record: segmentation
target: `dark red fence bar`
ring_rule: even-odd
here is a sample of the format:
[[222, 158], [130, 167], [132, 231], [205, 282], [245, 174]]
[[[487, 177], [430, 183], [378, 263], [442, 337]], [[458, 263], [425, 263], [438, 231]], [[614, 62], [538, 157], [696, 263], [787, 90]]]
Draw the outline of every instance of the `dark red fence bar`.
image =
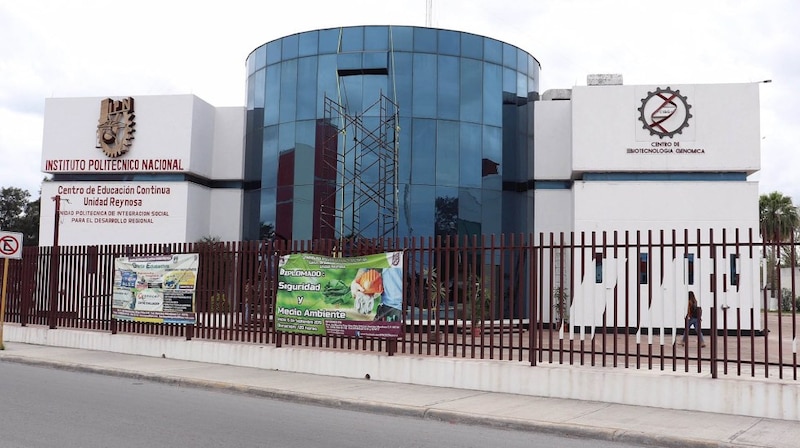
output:
[[[797, 308], [798, 242], [761, 241], [752, 229], [715, 232], [681, 230], [651, 232], [606, 232], [346, 240], [217, 242], [25, 248], [22, 260], [10, 260], [5, 321], [29, 325], [238, 342], [413, 355], [521, 361], [536, 365], [560, 364], [703, 372], [713, 375], [759, 375], [798, 379]], [[405, 286], [404, 334], [397, 342], [374, 338], [328, 337], [275, 333], [273, 324], [279, 256], [290, 253], [311, 252], [328, 256], [359, 256], [395, 250], [404, 251]], [[197, 323], [193, 327], [112, 320], [114, 261], [117, 257], [195, 253], [200, 255], [196, 294]], [[687, 289], [699, 292], [706, 346], [700, 347], [699, 336], [684, 323]], [[686, 347], [678, 344], [689, 331]]]

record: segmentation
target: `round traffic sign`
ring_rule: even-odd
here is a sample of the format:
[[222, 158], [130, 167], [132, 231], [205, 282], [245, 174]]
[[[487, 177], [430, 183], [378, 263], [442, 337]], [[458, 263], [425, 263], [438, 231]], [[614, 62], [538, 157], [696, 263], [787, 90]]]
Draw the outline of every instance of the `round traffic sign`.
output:
[[21, 234], [7, 233], [0, 233], [0, 258], [21, 258]]

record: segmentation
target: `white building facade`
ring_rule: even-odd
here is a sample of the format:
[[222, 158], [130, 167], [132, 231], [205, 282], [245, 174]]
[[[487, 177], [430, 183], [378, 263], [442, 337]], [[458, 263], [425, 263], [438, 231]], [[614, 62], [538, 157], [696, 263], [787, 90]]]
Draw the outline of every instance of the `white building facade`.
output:
[[[683, 328], [688, 291], [694, 291], [702, 307], [743, 312], [741, 329], [761, 329], [761, 251], [736, 253], [730, 247], [711, 249], [704, 245], [713, 239], [718, 244], [726, 233], [729, 244], [739, 230], [741, 238], [759, 234], [758, 183], [747, 179], [760, 168], [759, 84], [675, 85], [624, 86], [620, 78], [608, 84], [608, 79], [567, 90], [546, 92], [535, 105], [534, 198], [534, 231], [551, 234], [556, 242], [564, 231], [569, 242], [571, 231], [588, 246], [566, 251], [564, 258], [573, 258], [578, 268], [574, 278], [555, 279], [551, 288], [567, 288], [572, 299], [570, 313], [572, 324], [592, 328], [613, 323], [652, 328]], [[628, 246], [617, 251], [602, 249], [611, 245]], [[624, 307], [621, 296], [634, 300]], [[707, 318], [702, 327], [709, 328], [712, 320]], [[554, 265], [567, 265], [556, 259]]]
[[134, 98], [54, 98], [46, 100], [42, 160], [42, 171], [53, 175], [53, 180], [42, 184], [40, 245], [51, 246], [55, 238], [55, 198], [60, 197], [60, 219], [58, 225], [58, 241], [60, 245], [128, 244], [190, 242], [210, 237], [236, 241], [241, 237], [244, 108], [216, 108], [192, 95], [142, 96]]
[[[527, 191], [519, 191], [520, 181], [508, 193], [527, 198], [534, 213], [520, 213], [519, 223], [527, 232], [551, 234], [557, 242], [561, 234], [593, 235], [597, 244], [577, 246], [545, 261], [560, 267], [572, 262], [581, 268], [546, 285], [544, 289], [569, 288], [571, 323], [586, 328], [616, 326], [671, 329], [682, 329], [686, 295], [693, 290], [704, 308], [743, 310], [742, 329], [761, 329], [761, 253], [745, 254], [722, 250], [712, 256], [699, 246], [715, 235], [751, 229], [758, 235], [758, 183], [748, 179], [760, 169], [759, 83], [626, 86], [612, 78], [567, 90], [548, 91], [532, 104], [533, 154], [529, 154]], [[53, 245], [57, 233], [60, 246], [191, 242], [211, 237], [226, 241], [242, 241], [245, 227], [259, 227], [259, 217], [247, 212], [246, 191], [259, 191], [259, 186], [246, 185], [247, 174], [244, 107], [216, 108], [191, 95], [124, 98], [55, 98], [46, 100], [42, 171], [54, 177], [42, 186], [40, 245]], [[633, 243], [638, 237], [667, 245], [676, 242], [678, 249], [653, 247], [613, 251], [597, 249], [603, 240], [611, 244], [614, 231], [619, 243]], [[619, 308], [621, 290], [635, 304]], [[696, 247], [685, 246], [687, 235], [695, 239]], [[56, 226], [56, 197], [61, 214]]]

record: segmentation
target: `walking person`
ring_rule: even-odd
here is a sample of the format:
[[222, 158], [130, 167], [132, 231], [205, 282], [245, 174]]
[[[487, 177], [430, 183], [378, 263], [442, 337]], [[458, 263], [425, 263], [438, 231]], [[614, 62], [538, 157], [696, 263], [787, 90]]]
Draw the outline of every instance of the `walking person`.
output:
[[706, 345], [703, 336], [701, 328], [702, 309], [698, 305], [695, 295], [693, 291], [689, 291], [688, 296], [688, 301], [687, 310], [685, 318], [686, 322], [685, 331], [680, 344], [682, 347], [686, 343], [689, 331], [693, 326], [698, 335], [700, 346], [705, 347]]

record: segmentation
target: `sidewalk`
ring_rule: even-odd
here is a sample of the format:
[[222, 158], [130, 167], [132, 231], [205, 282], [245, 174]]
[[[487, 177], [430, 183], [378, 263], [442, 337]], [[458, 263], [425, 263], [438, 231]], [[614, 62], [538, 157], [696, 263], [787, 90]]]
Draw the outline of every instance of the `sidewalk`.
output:
[[608, 440], [658, 447], [758, 447], [794, 448], [800, 438], [800, 423], [789, 421], [689, 411], [682, 411], [585, 401], [558, 399], [425, 386], [306, 374], [97, 351], [6, 342], [6, 350], [0, 352], [0, 361], [22, 363], [148, 380], [178, 385], [223, 390], [291, 401], [451, 422], [558, 434], [584, 438]]

